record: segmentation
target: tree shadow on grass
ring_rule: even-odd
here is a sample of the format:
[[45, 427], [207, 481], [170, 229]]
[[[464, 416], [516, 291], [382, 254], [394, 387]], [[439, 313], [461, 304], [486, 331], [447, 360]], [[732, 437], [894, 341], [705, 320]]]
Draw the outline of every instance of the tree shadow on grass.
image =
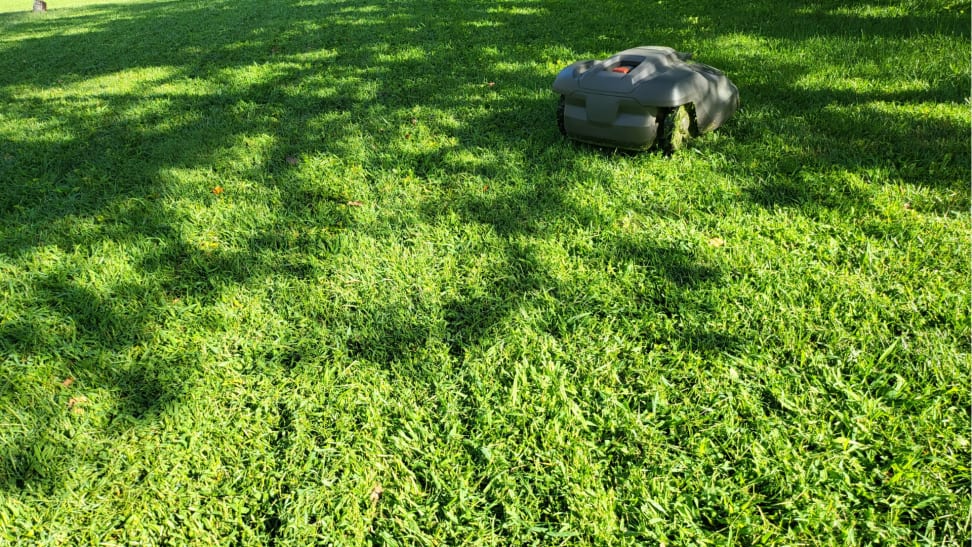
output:
[[[736, 25], [747, 39], [727, 37], [726, 41], [750, 44], [744, 52], [709, 52], [705, 60], [725, 70], [741, 89], [742, 109], [727, 129], [733, 138], [706, 144], [705, 151], [727, 154], [727, 173], [764, 182], [745, 188], [754, 203], [767, 207], [795, 207], [813, 214], [814, 210], [870, 211], [875, 187], [904, 184], [928, 188], [948, 198], [927, 213], [944, 214], [968, 210], [968, 120], [952, 117], [940, 107], [957, 105], [968, 99], [967, 62], [946, 51], [918, 51], [916, 43], [902, 42], [899, 51], [887, 51], [886, 38], [948, 37], [968, 39], [969, 31], [965, 17], [956, 9], [901, 15], [893, 4], [869, 6], [843, 3], [809, 2], [800, 8], [779, 7], [778, 25], [767, 26], [728, 15], [725, 24]], [[808, 43], [824, 44], [833, 41], [821, 58], [794, 61], [787, 48]], [[875, 68], [859, 62], [859, 58], [887, 57], [898, 60], [899, 68], [887, 59], [878, 74]], [[779, 53], [758, 47], [761, 37], [780, 42], [785, 49]], [[883, 14], [866, 17], [852, 13], [870, 9]], [[779, 34], [779, 29], [792, 26], [793, 34]], [[841, 78], [837, 67], [847, 62]], [[867, 39], [872, 36], [882, 38], [877, 44]], [[838, 51], [848, 59], [840, 61]]]
[[[457, 98], [442, 93], [427, 65], [380, 60], [380, 44], [412, 26], [416, 43], [427, 43], [427, 33], [448, 32], [448, 23], [411, 15], [412, 5], [388, 13], [349, 3], [276, 4], [267, 10], [227, 3], [200, 5], [160, 2], [131, 5], [105, 5], [53, 19], [0, 17], [0, 23], [23, 36], [5, 44], [0, 92], [8, 118], [39, 125], [42, 131], [29, 134], [8, 130], [0, 163], [0, 179], [13, 182], [0, 199], [0, 209], [11, 212], [0, 233], [1, 252], [15, 264], [28, 264], [40, 249], [90, 250], [105, 242], [139, 249], [134, 267], [144, 282], [131, 286], [112, 285], [99, 295], [68, 275], [32, 276], [20, 305], [34, 313], [2, 323], [0, 344], [5, 354], [54, 360], [58, 376], [76, 375], [78, 385], [131, 393], [118, 411], [137, 421], [147, 418], [158, 404], [181, 397], [180, 381], [137, 382], [139, 362], [128, 362], [124, 370], [102, 369], [104, 354], [124, 362], [140, 344], [152, 344], [152, 332], [166, 327], [159, 317], [176, 300], [191, 298], [204, 306], [217, 302], [225, 288], [255, 282], [271, 274], [307, 278], [315, 265], [300, 258], [301, 247], [285, 234], [311, 227], [340, 233], [352, 224], [341, 190], [288, 177], [284, 156], [326, 154], [341, 156], [358, 152], [345, 146], [350, 115], [374, 108], [401, 121], [417, 104], [445, 109]], [[184, 237], [185, 218], [167, 181], [170, 170], [209, 169], [212, 178], [202, 181], [190, 199], [211, 200], [210, 190], [226, 178], [265, 184], [281, 198], [281, 209], [268, 224], [229, 250], [204, 248]], [[41, 465], [69, 468], [78, 455], [50, 440], [27, 435], [9, 440], [2, 484], [19, 488], [38, 479], [52, 485], [57, 469], [39, 469]], [[233, 150], [253, 134], [270, 134], [275, 142], [255, 165], [221, 172], [210, 168], [237, 153]], [[231, 72], [245, 66], [275, 65], [254, 81], [234, 81]], [[369, 105], [376, 80], [385, 80], [392, 93]], [[46, 462], [26, 460], [20, 454], [49, 452], [58, 449]], [[329, 253], [327, 236], [311, 242], [316, 253]], [[53, 416], [37, 412], [28, 420], [42, 428]], [[425, 69], [422, 78], [399, 78], [399, 72]], [[3, 382], [9, 387], [23, 384], [11, 370]], [[361, 23], [381, 34], [349, 32]], [[331, 61], [299, 62], [308, 53]], [[463, 12], [470, 17], [482, 16], [482, 6]], [[73, 347], [81, 353], [78, 360], [64, 354]], [[25, 395], [12, 387], [11, 400]], [[364, 122], [368, 130], [379, 129], [378, 123]]]
[[[897, 108], [883, 108], [866, 94], [819, 92], [803, 92], [808, 104], [789, 111], [791, 131], [777, 136], [789, 152], [764, 155], [766, 143], [740, 144], [735, 148], [733, 165], [745, 166], [745, 158], [764, 157], [770, 161], [758, 168], [764, 183], [746, 190], [754, 202], [766, 207], [797, 207], [809, 210], [816, 208], [863, 212], [873, 210], [871, 190], [864, 191], [863, 185], [871, 187], [902, 183], [932, 189], [938, 194], [951, 197], [925, 212], [943, 214], [967, 210], [969, 205], [966, 177], [962, 176], [970, 156], [966, 147], [961, 145], [961, 135], [968, 133], [968, 124], [920, 114], [917, 106], [908, 114], [896, 112]], [[835, 108], [852, 111], [851, 115], [835, 112]], [[774, 108], [788, 108], [779, 103]], [[749, 174], [743, 168], [739, 174]]]
[[[639, 322], [642, 317], [660, 314], [668, 317], [703, 316], [713, 311], [707, 303], [694, 295], [694, 290], [719, 282], [721, 271], [697, 258], [689, 246], [677, 248], [668, 243], [655, 242], [649, 232], [638, 236], [601, 236], [593, 249], [571, 251], [572, 259], [593, 269], [636, 267], [644, 272], [639, 283], [623, 295], [600, 295], [572, 281], [559, 279], [538, 249], [568, 225], [596, 229], [610, 222], [592, 207], [569, 197], [570, 184], [557, 185], [558, 173], [572, 173], [582, 179], [591, 177], [583, 158], [567, 155], [526, 167], [525, 181], [510, 189], [503, 187], [460, 193], [448, 202], [425, 203], [422, 214], [432, 224], [444, 218], [458, 217], [463, 224], [483, 227], [496, 236], [502, 249], [503, 260], [481, 275], [489, 281], [486, 287], [478, 286], [445, 304], [443, 318], [451, 355], [461, 357], [469, 350], [495, 341], [509, 327], [511, 316], [526, 309], [549, 308], [541, 321], [550, 333], [560, 338], [569, 337], [574, 326], [566, 319], [582, 316], [607, 323], [617, 320]], [[698, 327], [685, 329], [681, 334], [683, 346], [701, 351], [733, 351], [739, 341], [728, 335]], [[582, 147], [583, 154], [602, 155], [611, 151]], [[438, 175], [449, 177], [449, 166], [441, 165], [447, 171]]]
[[[99, 424], [96, 428], [103, 434], [113, 438], [147, 421], [155, 422], [164, 406], [180, 400], [181, 388], [171, 372], [143, 366], [138, 362], [118, 363], [116, 358], [102, 354], [98, 355], [79, 355], [76, 360], [66, 357], [62, 368], [67, 374], [46, 378], [44, 383], [10, 371], [4, 374], [0, 387], [3, 399], [15, 404], [19, 402], [32, 405], [7, 416], [18, 419], [17, 427], [8, 427], [0, 452], [3, 462], [0, 466], [0, 489], [13, 493], [28, 492], [48, 496], [60, 491], [70, 475], [78, 469], [79, 463], [102, 459], [107, 449], [100, 438], [92, 440], [84, 431], [92, 420]], [[111, 391], [111, 403], [106, 405], [103, 392], [97, 401], [82, 394], [92, 388]], [[30, 333], [6, 331], [0, 334], [21, 336]], [[41, 401], [36, 400], [37, 390], [43, 390], [44, 396]], [[7, 366], [18, 366], [15, 359], [7, 359]], [[20, 366], [32, 366], [31, 360], [26, 360]], [[21, 325], [25, 329], [31, 329], [31, 325]]]
[[[528, 247], [509, 243], [505, 256], [512, 262], [501, 265], [501, 270], [490, 272], [488, 276], [500, 280], [487, 290], [461, 296], [443, 306], [450, 354], [460, 359], [471, 350], [487, 347], [501, 338], [510, 327], [510, 320], [519, 310], [545, 308], [547, 312], [540, 321], [546, 331], [559, 339], [569, 338], [577, 325], [575, 319], [580, 317], [608, 325], [616, 323], [641, 323], [657, 316], [675, 320], [692, 322], [714, 310], [708, 303], [693, 296], [692, 289], [714, 283], [719, 276], [716, 269], [699, 263], [697, 258], [681, 250], [640, 243], [637, 256], [629, 254], [615, 263], [645, 266], [650, 271], [640, 285], [626, 294], [608, 297], [584, 292], [584, 287], [558, 281], [547, 271], [547, 267], [533, 255]], [[737, 351], [741, 341], [726, 333], [714, 332], [700, 326], [692, 326], [681, 331], [677, 336], [680, 346], [702, 354]], [[658, 339], [645, 339], [650, 344], [661, 341], [669, 333], [657, 333]], [[593, 256], [588, 259], [596, 263], [601, 256]]]
[[134, 424], [155, 419], [159, 409], [182, 397], [182, 380], [153, 360], [142, 358], [135, 345], [151, 339], [151, 317], [159, 312], [158, 294], [149, 294], [142, 285], [123, 282], [112, 284], [109, 294], [97, 291], [74, 277], [81, 272], [57, 271], [39, 279], [31, 286], [29, 304], [20, 317], [0, 323], [0, 351], [4, 356], [0, 384], [0, 400], [11, 407], [4, 410], [20, 426], [9, 428], [0, 447], [0, 488], [16, 491], [26, 488], [49, 495], [59, 488], [81, 454], [90, 453], [93, 449], [84, 438], [76, 438], [75, 430], [85, 430], [86, 414], [96, 413], [99, 430], [110, 436], [122, 433]]

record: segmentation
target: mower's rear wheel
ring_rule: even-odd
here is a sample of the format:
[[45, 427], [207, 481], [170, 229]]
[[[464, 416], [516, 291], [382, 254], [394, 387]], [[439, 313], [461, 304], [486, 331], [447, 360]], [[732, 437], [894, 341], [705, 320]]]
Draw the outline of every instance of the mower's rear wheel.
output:
[[682, 149], [687, 141], [693, 135], [693, 123], [692, 116], [686, 104], [672, 109], [668, 109], [664, 114], [660, 126], [661, 131], [658, 140], [658, 145], [662, 152], [669, 155], [678, 150]]
[[567, 134], [565, 124], [565, 107], [566, 99], [564, 95], [560, 95], [558, 104], [557, 113], [557, 120], [558, 128], [561, 134], [566, 136]]

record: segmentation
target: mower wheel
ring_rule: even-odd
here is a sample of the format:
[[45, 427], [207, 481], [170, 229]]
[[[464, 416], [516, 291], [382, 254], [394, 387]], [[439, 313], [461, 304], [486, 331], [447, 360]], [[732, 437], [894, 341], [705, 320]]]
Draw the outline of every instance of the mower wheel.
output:
[[686, 105], [667, 110], [664, 114], [660, 126], [660, 133], [658, 139], [658, 146], [664, 154], [669, 155], [684, 147], [686, 142], [697, 130], [693, 131], [694, 124], [691, 113]]

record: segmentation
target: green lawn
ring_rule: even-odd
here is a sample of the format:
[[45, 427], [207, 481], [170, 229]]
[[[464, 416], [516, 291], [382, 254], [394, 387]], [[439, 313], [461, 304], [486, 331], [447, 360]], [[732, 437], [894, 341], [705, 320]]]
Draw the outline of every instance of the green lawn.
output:
[[[966, 545], [970, 542], [970, 23], [967, 2], [932, 0], [748, 2], [684, 1], [450, 0], [152, 0], [117, 2], [49, 0], [49, 14], [30, 14], [31, 0], [0, 0], [0, 543], [60, 545], [728, 545]], [[673, 155], [620, 153], [565, 141], [557, 131], [552, 80], [562, 66], [639, 45], [670, 45], [724, 70], [740, 89], [743, 107], [728, 124]]]

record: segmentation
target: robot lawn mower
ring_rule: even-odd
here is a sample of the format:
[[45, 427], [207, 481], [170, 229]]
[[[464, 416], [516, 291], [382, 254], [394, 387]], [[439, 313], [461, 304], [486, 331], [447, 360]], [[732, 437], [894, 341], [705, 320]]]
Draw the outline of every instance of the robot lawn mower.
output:
[[553, 90], [560, 94], [557, 118], [561, 133], [576, 140], [602, 146], [640, 150], [656, 147], [667, 153], [679, 149], [689, 137], [695, 137], [717, 128], [730, 118], [739, 106], [738, 89], [721, 71], [706, 65], [689, 61], [691, 54], [676, 51], [672, 48], [651, 46], [628, 49], [603, 60], [579, 61], [561, 70], [553, 85]]

